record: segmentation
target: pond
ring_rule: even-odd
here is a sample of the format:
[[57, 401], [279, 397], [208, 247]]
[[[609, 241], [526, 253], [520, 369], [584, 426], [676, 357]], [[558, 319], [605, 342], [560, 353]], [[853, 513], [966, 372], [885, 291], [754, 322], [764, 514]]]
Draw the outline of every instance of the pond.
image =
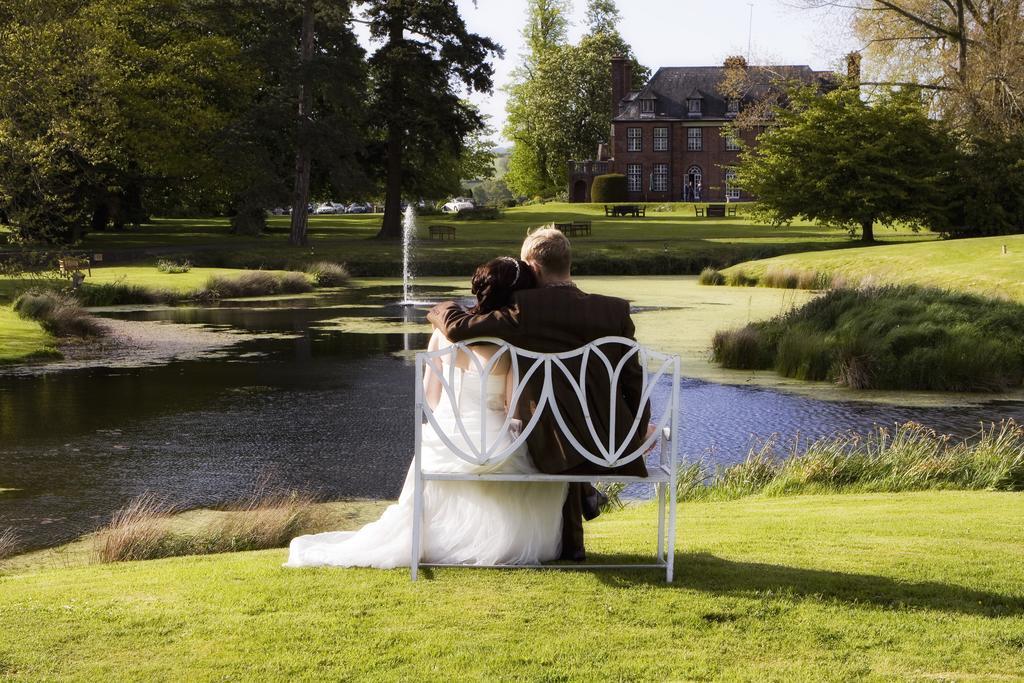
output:
[[[410, 459], [413, 440], [413, 351], [426, 346], [425, 307], [399, 308], [400, 286], [382, 285], [300, 298], [227, 302], [205, 307], [145, 307], [102, 310], [101, 315], [117, 321], [143, 322], [171, 337], [185, 339], [195, 330], [218, 331], [219, 345], [168, 359], [154, 356], [0, 370], [0, 529], [11, 526], [30, 548], [68, 541], [105, 523], [112, 513], [143, 492], [153, 492], [183, 508], [223, 505], [246, 496], [259, 481], [315, 493], [327, 499], [360, 497], [389, 499], [397, 497]], [[1007, 401], [982, 405], [920, 408], [848, 401], [826, 401], [758, 386], [735, 386], [685, 378], [682, 387], [682, 452], [687, 457], [725, 465], [743, 458], [752, 438], [774, 434], [811, 438], [849, 429], [867, 432], [874, 425], [914, 420], [944, 432], [966, 435], [977, 430], [980, 422], [1010, 418], [1024, 420], [1024, 403]], [[421, 287], [419, 296], [433, 301], [455, 294], [445, 287]], [[664, 385], [654, 401], [663, 403], [670, 386]], [[647, 496], [646, 486], [629, 493]]]

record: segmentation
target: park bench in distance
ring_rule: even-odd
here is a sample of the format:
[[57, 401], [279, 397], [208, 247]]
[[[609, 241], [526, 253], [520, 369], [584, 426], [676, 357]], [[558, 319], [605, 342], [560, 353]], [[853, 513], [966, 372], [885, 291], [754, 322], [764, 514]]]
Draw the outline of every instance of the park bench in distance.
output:
[[429, 235], [430, 239], [439, 239], [443, 240], [448, 239], [454, 240], [456, 237], [456, 227], [449, 225], [434, 225], [429, 227]]
[[88, 256], [81, 256], [79, 257], [65, 257], [58, 259], [58, 270], [60, 275], [65, 278], [71, 278], [74, 273], [86, 270], [91, 277], [91, 262]]
[[575, 221], [570, 223], [554, 223], [554, 227], [569, 237], [584, 236], [591, 236], [592, 232], [592, 221]]
[[606, 217], [616, 217], [630, 215], [637, 217], [646, 217], [646, 205], [614, 205], [610, 206], [606, 205], [604, 207]]
[[[580, 348], [562, 353], [535, 353], [494, 338], [472, 339], [446, 348], [416, 353], [415, 395], [414, 512], [410, 568], [412, 580], [417, 580], [419, 566], [449, 566], [422, 561], [422, 545], [425, 481], [564, 482], [606, 482], [655, 484], [658, 503], [658, 529], [657, 554], [651, 563], [623, 564], [567, 564], [511, 565], [515, 567], [536, 566], [554, 569], [623, 569], [656, 568], [664, 570], [667, 583], [673, 580], [675, 551], [680, 395], [680, 357], [650, 350], [634, 340], [621, 337], [604, 337]], [[429, 365], [442, 381], [442, 391], [438, 405], [456, 405], [462, 400], [460, 383], [455, 381], [454, 366], [463, 355], [471, 363], [478, 378], [462, 379], [484, 383], [503, 355], [511, 361], [512, 404], [516, 403], [531, 378], [542, 378], [543, 385], [533, 419], [516, 427], [510, 415], [490, 442], [485, 423], [482, 429], [468, 427], [456, 412], [458, 435], [449, 435], [439, 425], [424, 395], [424, 371]], [[553, 379], [568, 380], [579, 399], [574, 408], [581, 408], [592, 433], [596, 434], [589, 409], [594, 400], [610, 400], [610, 423], [615, 424], [616, 399], [611, 396], [594, 397], [586, 390], [586, 365], [606, 368], [612, 387], [616, 387], [624, 366], [635, 357], [644, 373], [639, 404], [628, 406], [636, 417], [626, 434], [613, 432], [605, 439], [594, 438], [597, 453], [588, 450], [567, 427], [559, 404], [553, 399]], [[645, 456], [653, 445], [660, 444], [658, 461], [647, 463], [648, 477], [613, 474], [487, 473], [526, 443], [544, 411], [553, 411], [562, 436], [586, 459], [604, 468], [618, 467]], [[437, 472], [424, 469], [421, 454], [424, 424], [432, 427], [453, 454], [475, 469]], [[656, 385], [671, 380], [667, 401], [660, 413], [651, 413], [654, 428], [636, 450], [627, 452], [635, 434], [647, 432], [647, 425], [640, 424], [645, 408]], [[499, 348], [487, 363], [467, 349], [471, 344], [490, 343]], [[618, 346], [626, 347], [615, 365], [611, 362], [605, 350]], [[488, 400], [482, 393], [477, 400]]]
[[728, 204], [710, 204], [705, 207], [695, 205], [695, 213], [696, 217], [736, 217], [736, 207]]

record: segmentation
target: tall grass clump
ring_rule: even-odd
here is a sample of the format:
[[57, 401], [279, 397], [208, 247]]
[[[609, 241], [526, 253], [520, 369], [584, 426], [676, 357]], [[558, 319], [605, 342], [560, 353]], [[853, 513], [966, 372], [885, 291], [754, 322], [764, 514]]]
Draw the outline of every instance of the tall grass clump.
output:
[[978, 296], [905, 286], [891, 286], [855, 290], [837, 289], [769, 321], [753, 323], [739, 330], [720, 332], [713, 341], [713, 358], [725, 367], [737, 369], [773, 369], [785, 376], [806, 380], [827, 381], [857, 389], [999, 392], [1024, 384], [1024, 306], [1016, 302], [985, 299]]
[[12, 557], [18, 553], [20, 545], [19, 539], [13, 528], [7, 528], [0, 532], [0, 561]]
[[[844, 433], [816, 440], [804, 446], [796, 442], [785, 448], [775, 436], [752, 445], [743, 462], [717, 469], [704, 487], [691, 484], [703, 470], [678, 479], [678, 495], [685, 499], [730, 499], [753, 495], [781, 496], [815, 493], [870, 492], [901, 492], [940, 489], [1007, 491], [1024, 491], [1024, 428], [1011, 420], [984, 426], [973, 437], [958, 440], [915, 423], [904, 423], [892, 429], [880, 427], [865, 436], [855, 433]], [[691, 463], [680, 471], [685, 472], [694, 467]]]
[[185, 260], [180, 262], [167, 259], [160, 259], [157, 264], [157, 270], [162, 273], [173, 274], [181, 274], [190, 272], [192, 266], [189, 260]]
[[758, 280], [758, 285], [763, 287], [791, 289], [816, 290], [828, 289], [833, 286], [833, 277], [828, 273], [816, 271], [800, 270], [785, 268], [770, 268]]
[[91, 315], [83, 309], [78, 300], [72, 295], [44, 289], [33, 289], [22, 294], [14, 301], [14, 310], [23, 318], [37, 321], [50, 334], [61, 337], [87, 337], [100, 336], [106, 332], [105, 328]]
[[305, 271], [311, 276], [318, 287], [337, 287], [345, 285], [350, 281], [351, 277], [350, 273], [345, 265], [332, 262], [322, 261], [311, 264]]
[[197, 294], [199, 298], [211, 299], [265, 296], [286, 293], [304, 293], [312, 290], [312, 285], [306, 273], [290, 272], [278, 274], [261, 271], [251, 271], [238, 276], [213, 276], [208, 279], [204, 288]]
[[77, 299], [85, 306], [115, 306], [139, 304], [174, 303], [181, 300], [184, 296], [170, 290], [150, 288], [118, 281], [109, 283], [85, 283], [76, 292]]
[[105, 563], [154, 559], [189, 554], [190, 544], [188, 538], [171, 530], [170, 521], [177, 510], [153, 494], [144, 494], [114, 514], [110, 522], [96, 537], [96, 552], [99, 560]]
[[720, 286], [726, 284], [726, 276], [720, 271], [710, 266], [703, 269], [700, 273], [698, 280], [699, 284], [709, 286]]
[[290, 491], [274, 490], [261, 481], [247, 498], [214, 513], [213, 520], [195, 528], [184, 528], [174, 520], [179, 511], [152, 494], [144, 494], [115, 514], [110, 523], [96, 535], [97, 558], [103, 563], [157, 559], [167, 557], [267, 549], [286, 546], [295, 536], [324, 530], [329, 519], [313, 496]]
[[758, 285], [758, 278], [741, 271], [736, 271], [725, 274], [726, 282], [729, 286], [740, 287], [753, 287]]
[[712, 342], [712, 359], [726, 368], [737, 369], [767, 369], [773, 366], [774, 359], [769, 350], [770, 346], [762, 338], [762, 331], [751, 323], [740, 328], [715, 332]]
[[284, 547], [296, 536], [322, 530], [324, 517], [313, 496], [292, 491], [275, 491], [259, 485], [256, 490], [248, 499], [226, 509], [227, 514], [196, 538], [196, 553], [213, 553], [245, 551]]

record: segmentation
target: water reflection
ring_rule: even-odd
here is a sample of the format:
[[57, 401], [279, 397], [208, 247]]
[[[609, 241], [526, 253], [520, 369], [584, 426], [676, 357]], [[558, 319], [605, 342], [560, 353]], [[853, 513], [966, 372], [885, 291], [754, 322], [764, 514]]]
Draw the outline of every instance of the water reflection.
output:
[[[396, 306], [398, 287], [382, 287], [301, 299], [227, 302], [211, 307], [108, 309], [102, 314], [122, 319], [201, 324], [251, 332], [218, 357], [176, 361], [159, 366], [121, 369], [87, 368], [50, 374], [0, 375], [0, 488], [19, 489], [16, 493], [0, 493], [0, 528], [12, 526], [35, 547], [60, 542], [94, 528], [136, 495], [152, 490], [185, 507], [222, 504], [238, 498], [269, 472], [279, 483], [336, 497], [396, 497], [412, 454], [413, 372], [408, 352], [427, 345], [426, 327], [411, 329], [425, 315], [425, 307]], [[727, 464], [743, 456], [752, 434], [816, 437], [841, 429], [865, 430], [874, 425], [914, 419], [940, 430], [966, 434], [975, 430], [982, 419], [1024, 418], [1024, 408], [1017, 402], [970, 408], [908, 408], [871, 404], [827, 402], [756, 387], [732, 387], [686, 379], [683, 387], [682, 446], [685, 456]], [[422, 288], [418, 293], [436, 299], [448, 295], [447, 290]], [[663, 406], [669, 387], [666, 383], [654, 397]]]

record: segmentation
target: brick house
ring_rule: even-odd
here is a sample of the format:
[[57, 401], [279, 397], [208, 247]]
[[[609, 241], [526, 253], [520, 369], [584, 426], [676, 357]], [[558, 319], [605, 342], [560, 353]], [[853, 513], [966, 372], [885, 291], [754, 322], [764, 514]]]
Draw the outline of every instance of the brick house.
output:
[[[612, 112], [610, 143], [600, 145], [596, 161], [569, 161], [569, 197], [571, 202], [589, 202], [592, 178], [605, 173], [626, 174], [631, 201], [661, 202], [676, 201], [748, 201], [752, 199], [731, 182], [740, 146], [756, 143], [755, 130], [743, 130], [740, 143], [728, 136], [724, 127], [736, 117], [741, 109], [778, 92], [782, 83], [797, 81], [824, 88], [834, 87], [837, 78], [833, 72], [812, 70], [809, 66], [748, 66], [742, 57], [731, 57], [721, 66], [660, 68], [642, 90], [634, 92], [627, 90], [632, 82], [631, 63], [620, 57], [612, 60]], [[725, 85], [739, 80], [743, 83], [742, 90]], [[729, 96], [723, 90], [742, 91], [739, 96]]]

